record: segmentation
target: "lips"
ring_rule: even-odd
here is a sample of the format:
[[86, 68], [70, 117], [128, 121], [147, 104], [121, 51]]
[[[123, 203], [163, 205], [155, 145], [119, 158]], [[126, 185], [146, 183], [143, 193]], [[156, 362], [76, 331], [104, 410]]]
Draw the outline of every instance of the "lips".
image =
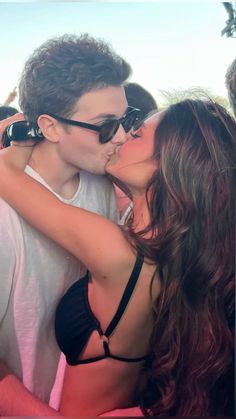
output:
[[109, 159], [115, 155], [117, 155], [120, 148], [120, 146], [118, 146], [111, 152], [107, 153], [107, 155], [108, 159]]
[[116, 149], [111, 152], [107, 153], [107, 157], [110, 159], [116, 152]]
[[107, 154], [107, 161], [110, 161], [111, 157], [112, 159], [113, 154], [109, 154], [108, 156]]

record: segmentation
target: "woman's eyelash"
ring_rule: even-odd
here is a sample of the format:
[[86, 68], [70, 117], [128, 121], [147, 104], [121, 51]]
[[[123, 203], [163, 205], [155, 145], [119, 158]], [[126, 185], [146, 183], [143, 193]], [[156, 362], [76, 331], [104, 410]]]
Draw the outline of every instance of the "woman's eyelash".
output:
[[136, 132], [130, 132], [130, 135], [134, 138], [139, 138], [142, 136]]

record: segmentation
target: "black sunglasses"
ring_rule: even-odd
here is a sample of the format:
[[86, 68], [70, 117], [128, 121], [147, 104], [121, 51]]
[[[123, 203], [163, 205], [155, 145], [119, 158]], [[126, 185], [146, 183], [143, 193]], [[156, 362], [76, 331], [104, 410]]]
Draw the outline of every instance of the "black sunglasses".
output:
[[40, 129], [36, 123], [29, 121], [24, 120], [20, 121], [16, 121], [12, 123], [8, 126], [5, 129], [2, 136], [2, 143], [4, 148], [10, 146], [10, 142], [12, 141], [19, 142], [29, 140], [33, 140], [38, 142], [42, 140], [44, 137]]
[[95, 131], [99, 133], [99, 142], [104, 144], [110, 141], [114, 136], [118, 130], [121, 123], [126, 133], [130, 131], [133, 127], [135, 123], [138, 119], [138, 115], [140, 111], [138, 108], [128, 107], [125, 115], [119, 119], [114, 119], [110, 120], [99, 126], [83, 122], [73, 120], [64, 118], [60, 116], [55, 115], [51, 113], [46, 113], [50, 116], [63, 123], [76, 126]]

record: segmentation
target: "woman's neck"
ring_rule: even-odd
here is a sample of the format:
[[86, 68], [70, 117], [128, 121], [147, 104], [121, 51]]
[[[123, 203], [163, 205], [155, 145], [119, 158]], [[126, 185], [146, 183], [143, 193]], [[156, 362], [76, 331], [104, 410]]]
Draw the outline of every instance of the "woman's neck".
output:
[[133, 230], [136, 232], [143, 230], [150, 222], [150, 215], [147, 202], [145, 192], [144, 194], [138, 195], [133, 196]]

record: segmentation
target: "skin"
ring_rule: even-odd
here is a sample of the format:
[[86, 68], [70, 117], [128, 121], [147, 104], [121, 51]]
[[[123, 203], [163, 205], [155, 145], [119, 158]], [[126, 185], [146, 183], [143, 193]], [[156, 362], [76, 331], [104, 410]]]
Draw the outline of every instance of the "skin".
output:
[[157, 162], [153, 159], [154, 145], [154, 132], [156, 127], [161, 120], [164, 112], [160, 112], [153, 115], [145, 121], [143, 125], [136, 131], [128, 135], [128, 139], [126, 143], [122, 145], [112, 157], [107, 164], [105, 169], [107, 173], [113, 175], [127, 185], [131, 193], [134, 207], [134, 224], [137, 230], [144, 228], [150, 221], [146, 205], [146, 200], [145, 195], [147, 185], [153, 174], [157, 168]]
[[[68, 199], [72, 197], [77, 190], [79, 181], [78, 174], [79, 170], [85, 170], [92, 173], [99, 174], [104, 174], [104, 168], [108, 160], [118, 147], [126, 141], [126, 135], [121, 125], [119, 129], [111, 141], [105, 144], [100, 144], [98, 140], [98, 133], [79, 127], [66, 125], [47, 115], [41, 115], [38, 119], [38, 123], [45, 137], [45, 141], [41, 142], [34, 149], [29, 164], [34, 169], [42, 176], [55, 192]], [[123, 116], [127, 108], [127, 102], [125, 96], [123, 87], [118, 87], [111, 86], [86, 93], [79, 99], [70, 117], [72, 119], [97, 125], [101, 125], [105, 121]]]
[[[72, 197], [77, 190], [79, 181], [78, 174], [79, 170], [84, 170], [96, 174], [104, 174], [104, 168], [110, 158], [117, 148], [126, 141], [126, 135], [121, 125], [112, 140], [105, 144], [100, 144], [98, 140], [98, 133], [79, 127], [71, 126], [63, 124], [49, 115], [43, 114], [38, 119], [38, 123], [44, 136], [45, 140], [37, 144], [34, 149], [28, 164], [41, 175], [46, 182], [50, 185], [52, 189], [63, 197], [68, 199]], [[75, 108], [69, 117], [72, 119], [97, 125], [99, 125], [111, 119], [120, 119], [125, 113], [128, 106], [123, 87], [108, 86], [108, 87], [86, 93], [77, 101]], [[19, 113], [0, 122], [0, 138], [4, 130], [10, 123], [24, 119], [24, 115]]]
[[153, 173], [156, 169], [156, 162], [153, 158], [154, 146], [153, 137], [156, 126], [161, 120], [163, 113], [161, 112], [153, 115], [144, 122], [136, 131], [131, 133], [128, 137], [128, 141], [120, 148], [117, 151], [110, 159], [106, 166], [106, 172], [113, 175], [128, 185], [133, 195], [139, 194], [144, 192], [147, 184]]
[[[91, 281], [89, 285], [89, 299], [92, 311], [99, 320], [103, 330], [107, 327], [116, 310], [133, 267], [136, 257], [134, 250], [123, 234], [120, 228], [111, 222], [97, 215], [81, 209], [65, 205], [22, 171], [29, 158], [30, 152], [29, 147], [12, 147], [0, 152], [0, 169], [3, 177], [0, 183], [0, 195], [34, 226], [50, 237], [77, 257], [86, 265], [91, 273]], [[120, 408], [128, 408], [135, 403], [134, 393], [142, 366], [142, 361], [132, 364], [116, 361], [108, 358], [96, 363], [67, 367], [60, 410], [60, 414], [67, 416], [95, 416], [109, 410]], [[110, 339], [110, 349], [112, 353], [130, 357], [138, 357], [147, 354], [153, 325], [152, 299], [156, 299], [160, 291], [160, 284], [158, 278], [154, 282], [151, 297], [149, 288], [155, 267], [145, 260], [134, 292], [127, 308], [119, 324]], [[159, 115], [148, 119], [142, 130], [140, 139], [130, 140], [120, 148], [117, 157], [111, 158], [107, 167], [108, 171], [128, 183], [133, 195], [135, 227], [136, 231], [145, 226], [149, 219], [145, 195], [146, 186], [150, 176], [157, 167], [152, 158], [154, 146], [153, 131], [159, 120]], [[103, 354], [102, 343], [97, 331], [93, 331], [80, 358]], [[30, 206], [26, 203], [33, 194], [35, 198]], [[140, 186], [137, 181], [137, 164], [143, 169], [138, 171]]]

